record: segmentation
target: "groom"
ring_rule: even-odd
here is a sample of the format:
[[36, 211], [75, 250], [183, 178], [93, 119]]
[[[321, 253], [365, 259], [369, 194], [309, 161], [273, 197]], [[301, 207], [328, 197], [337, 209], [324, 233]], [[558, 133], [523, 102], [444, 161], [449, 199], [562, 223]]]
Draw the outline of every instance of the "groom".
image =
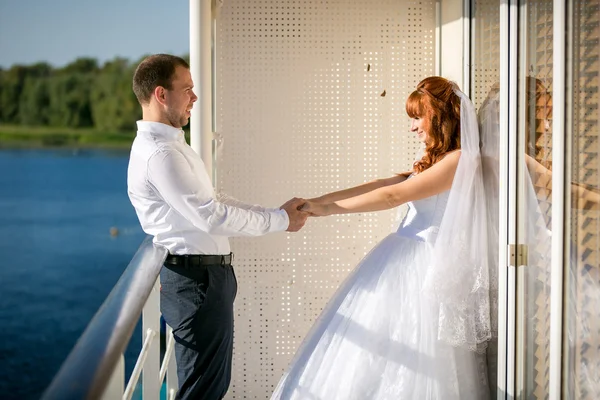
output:
[[256, 236], [283, 231], [296, 232], [305, 224], [308, 214], [298, 210], [305, 200], [293, 198], [278, 209], [248, 205], [226, 196], [216, 199], [213, 187], [202, 160], [186, 143], [182, 129], [189, 121], [191, 109], [197, 98], [193, 91], [193, 84], [188, 63], [179, 57], [163, 54], [148, 56], [141, 62], [134, 73], [133, 90], [143, 110], [143, 119], [137, 122], [138, 132], [132, 146], [128, 170], [128, 194], [144, 231], [154, 237], [154, 243], [166, 247], [169, 253], [160, 274], [161, 290], [161, 312], [167, 324], [173, 328], [179, 385], [177, 399], [198, 399], [215, 400], [223, 398], [230, 384], [233, 342], [233, 303], [237, 290], [228, 236]]

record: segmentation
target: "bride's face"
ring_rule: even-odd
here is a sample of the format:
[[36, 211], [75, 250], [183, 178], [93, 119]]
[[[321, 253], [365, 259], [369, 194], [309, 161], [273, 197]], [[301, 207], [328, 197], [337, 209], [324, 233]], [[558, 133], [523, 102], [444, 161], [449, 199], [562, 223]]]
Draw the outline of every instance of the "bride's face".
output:
[[411, 119], [411, 132], [416, 133], [419, 141], [425, 143], [429, 138], [429, 134], [427, 125], [425, 119], [420, 117], [416, 117]]

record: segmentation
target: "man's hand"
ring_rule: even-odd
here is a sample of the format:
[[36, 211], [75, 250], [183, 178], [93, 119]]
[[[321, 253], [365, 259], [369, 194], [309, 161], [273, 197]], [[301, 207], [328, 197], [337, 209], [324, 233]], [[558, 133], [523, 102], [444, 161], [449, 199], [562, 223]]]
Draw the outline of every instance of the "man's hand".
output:
[[299, 198], [292, 198], [279, 208], [285, 210], [288, 215], [289, 219], [289, 225], [287, 229], [288, 232], [296, 232], [300, 230], [304, 225], [309, 215], [307, 212], [300, 211], [300, 208], [305, 204], [306, 200]]

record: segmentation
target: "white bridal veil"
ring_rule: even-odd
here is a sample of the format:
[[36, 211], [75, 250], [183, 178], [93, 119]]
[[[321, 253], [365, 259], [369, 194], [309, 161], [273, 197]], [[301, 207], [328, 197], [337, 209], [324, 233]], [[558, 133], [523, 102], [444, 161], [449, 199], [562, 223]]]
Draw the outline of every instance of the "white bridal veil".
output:
[[466, 95], [456, 88], [455, 93], [461, 98], [461, 154], [433, 251], [432, 265], [428, 272], [423, 291], [439, 304], [439, 315], [438, 338], [454, 346], [461, 346], [477, 352], [485, 351], [488, 342], [496, 333], [496, 324], [492, 322], [490, 307], [492, 300], [490, 296], [491, 286], [497, 285], [493, 271], [495, 267], [493, 254], [497, 254], [497, 243], [494, 248], [494, 232], [497, 240], [497, 228], [494, 224], [494, 196], [497, 205], [497, 193], [484, 185], [484, 171], [477, 117], [474, 105]]

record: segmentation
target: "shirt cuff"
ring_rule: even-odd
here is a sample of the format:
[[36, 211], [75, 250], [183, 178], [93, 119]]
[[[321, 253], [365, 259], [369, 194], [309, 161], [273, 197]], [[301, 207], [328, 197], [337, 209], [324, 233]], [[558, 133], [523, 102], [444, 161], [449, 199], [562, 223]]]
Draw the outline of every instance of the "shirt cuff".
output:
[[281, 209], [268, 209], [271, 215], [270, 223], [271, 221], [269, 232], [273, 232], [286, 231], [289, 226], [289, 219], [288, 215], [286, 211]]

